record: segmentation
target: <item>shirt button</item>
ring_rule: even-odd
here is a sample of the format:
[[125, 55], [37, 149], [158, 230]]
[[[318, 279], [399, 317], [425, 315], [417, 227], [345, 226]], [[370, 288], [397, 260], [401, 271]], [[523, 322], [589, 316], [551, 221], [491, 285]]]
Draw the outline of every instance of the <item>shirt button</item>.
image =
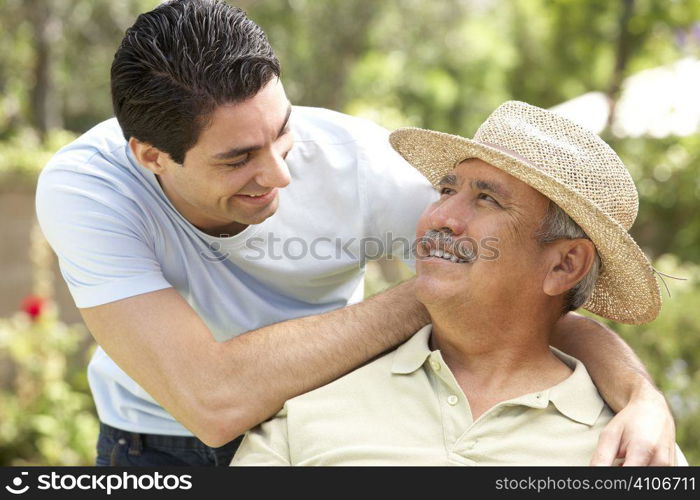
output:
[[433, 360], [433, 361], [430, 362], [432, 369], [437, 372], [438, 371], [441, 369], [441, 366], [439, 362]]
[[448, 404], [452, 405], [453, 406], [457, 404], [459, 399], [456, 395], [449, 395], [447, 399]]

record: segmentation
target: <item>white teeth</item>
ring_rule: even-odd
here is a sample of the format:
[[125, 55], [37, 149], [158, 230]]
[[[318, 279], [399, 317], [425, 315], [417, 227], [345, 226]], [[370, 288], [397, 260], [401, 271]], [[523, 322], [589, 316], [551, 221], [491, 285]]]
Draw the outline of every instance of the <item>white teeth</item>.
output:
[[453, 263], [464, 263], [468, 261], [461, 259], [456, 255], [452, 254], [451, 253], [441, 249], [429, 249], [429, 257], [439, 257], [445, 260], [451, 261]]

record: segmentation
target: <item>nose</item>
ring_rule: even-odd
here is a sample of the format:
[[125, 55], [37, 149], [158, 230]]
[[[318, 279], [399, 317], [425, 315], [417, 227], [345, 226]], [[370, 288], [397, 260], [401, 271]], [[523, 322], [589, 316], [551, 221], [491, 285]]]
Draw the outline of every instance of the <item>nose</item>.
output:
[[288, 167], [284, 158], [279, 153], [272, 151], [269, 156], [269, 160], [263, 165], [255, 179], [260, 186], [274, 188], [282, 188], [286, 186], [290, 183], [291, 179]]
[[[450, 231], [453, 235], [458, 236], [464, 233], [466, 228], [465, 214], [458, 211], [458, 203], [457, 196], [453, 196], [433, 208], [428, 217], [430, 229]], [[462, 212], [464, 208], [462, 205]]]

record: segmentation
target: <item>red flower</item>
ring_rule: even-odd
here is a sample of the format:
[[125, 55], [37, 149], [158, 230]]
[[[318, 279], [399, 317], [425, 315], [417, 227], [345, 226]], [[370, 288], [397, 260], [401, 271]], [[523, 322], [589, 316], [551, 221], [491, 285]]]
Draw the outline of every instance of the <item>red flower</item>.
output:
[[21, 306], [21, 310], [23, 311], [31, 317], [31, 319], [35, 321], [41, 314], [46, 304], [46, 300], [41, 297], [33, 295], [29, 295], [22, 300]]

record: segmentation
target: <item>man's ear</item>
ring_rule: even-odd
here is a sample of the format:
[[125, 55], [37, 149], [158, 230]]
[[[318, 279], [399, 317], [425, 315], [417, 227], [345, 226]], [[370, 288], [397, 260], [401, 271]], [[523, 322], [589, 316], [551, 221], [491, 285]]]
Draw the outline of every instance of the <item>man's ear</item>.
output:
[[161, 174], [165, 171], [167, 166], [174, 163], [168, 154], [151, 145], [148, 143], [140, 141], [132, 136], [128, 142], [130, 148], [135, 157], [140, 164], [155, 174]]
[[547, 253], [549, 262], [549, 269], [543, 283], [543, 292], [550, 296], [557, 296], [566, 292], [572, 288], [585, 277], [592, 265], [595, 257], [595, 247], [590, 240], [583, 238], [569, 240], [563, 239], [551, 243]]

